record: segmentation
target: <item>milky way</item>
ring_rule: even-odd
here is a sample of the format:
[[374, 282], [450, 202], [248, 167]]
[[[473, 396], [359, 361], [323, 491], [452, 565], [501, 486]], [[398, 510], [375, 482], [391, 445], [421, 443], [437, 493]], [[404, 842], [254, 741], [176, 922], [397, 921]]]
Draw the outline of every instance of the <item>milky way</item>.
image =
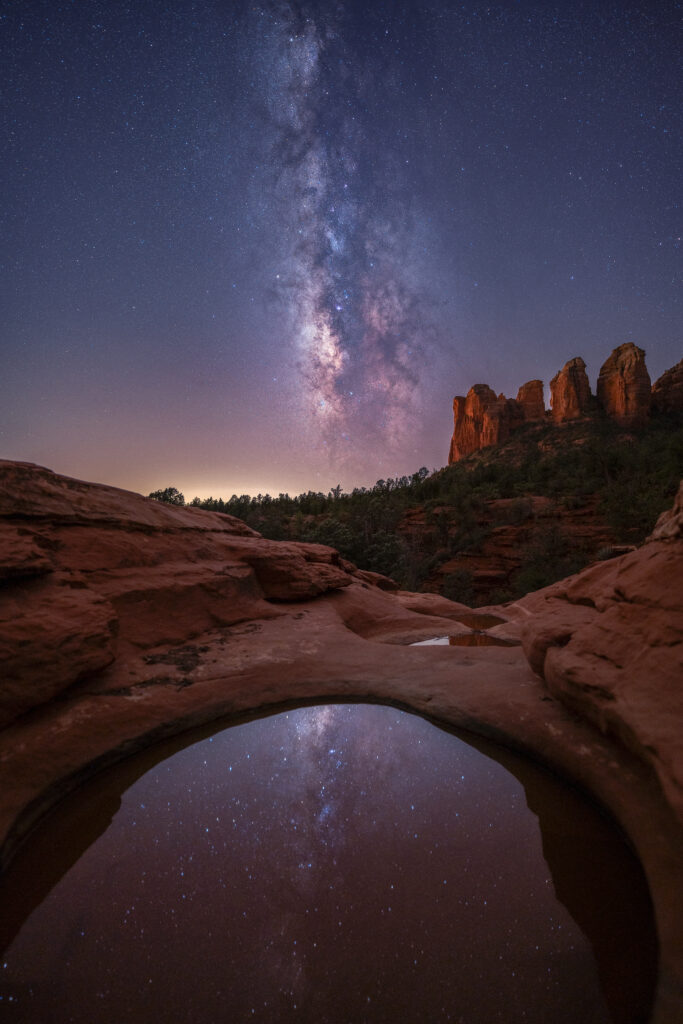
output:
[[298, 348], [304, 408], [315, 416], [325, 442], [337, 460], [353, 448], [361, 437], [370, 437], [388, 454], [399, 451], [422, 409], [420, 385], [431, 328], [425, 285], [419, 278], [423, 268], [416, 259], [419, 242], [417, 202], [410, 196], [404, 168], [390, 149], [379, 150], [367, 106], [378, 101], [374, 92], [392, 87], [378, 79], [376, 66], [363, 67], [367, 54], [358, 51], [358, 27], [342, 9], [334, 16], [314, 5], [284, 6], [280, 20], [270, 27], [269, 45], [261, 50], [274, 136], [270, 158], [275, 169], [274, 183], [288, 249], [275, 279]]
[[[0, 955], [0, 1008], [10, 1005], [15, 1024], [49, 1019], [93, 1022], [152, 1020], [198, 1024], [221, 1020], [325, 1024], [400, 1021], [509, 1021], [632, 1024], [648, 998], [647, 976], [654, 947], [645, 887], [635, 859], [601, 817], [550, 776], [506, 753], [503, 766], [446, 731], [394, 708], [366, 705], [306, 707], [235, 726], [183, 749], [140, 774], [133, 761], [123, 767], [124, 793], [116, 772], [94, 783], [37, 837], [23, 869], [20, 857], [0, 887], [3, 920], [22, 925]], [[16, 912], [43, 874], [42, 862], [82, 843], [79, 832], [84, 825], [89, 844], [51, 891], [38, 892], [30, 917]], [[118, 810], [94, 843], [86, 810]]]
[[653, 379], [681, 359], [681, 111], [679, 99], [680, 4], [546, 3], [329, 2], [179, 0], [172, 5], [28, 0], [5, 5], [0, 16], [0, 54], [6, 81], [0, 100], [4, 202], [0, 208], [0, 455], [50, 466], [60, 472], [149, 492], [173, 484], [189, 497], [355, 487], [445, 464], [452, 425], [452, 397], [481, 382], [512, 396], [526, 379], [550, 379], [570, 357], [584, 357], [592, 384], [611, 349], [629, 340], [644, 348]]

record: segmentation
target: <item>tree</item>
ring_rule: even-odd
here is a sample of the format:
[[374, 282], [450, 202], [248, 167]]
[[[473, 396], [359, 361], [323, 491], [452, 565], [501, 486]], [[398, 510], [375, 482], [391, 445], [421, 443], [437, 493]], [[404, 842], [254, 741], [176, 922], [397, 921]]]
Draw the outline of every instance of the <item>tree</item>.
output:
[[169, 487], [149, 493], [148, 497], [154, 500], [177, 506], [184, 506], [185, 502], [184, 496], [176, 487]]

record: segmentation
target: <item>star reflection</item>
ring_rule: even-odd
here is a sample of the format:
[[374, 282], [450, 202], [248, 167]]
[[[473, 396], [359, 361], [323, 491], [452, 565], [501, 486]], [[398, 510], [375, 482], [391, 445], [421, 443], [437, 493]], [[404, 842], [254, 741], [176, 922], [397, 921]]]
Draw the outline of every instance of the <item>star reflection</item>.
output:
[[[578, 1015], [596, 1022], [609, 1020], [589, 943], [563, 905], [556, 900], [535, 815], [527, 811], [523, 787], [509, 771], [449, 733], [395, 709], [362, 704], [302, 708], [229, 728], [154, 766], [127, 790], [111, 826], [83, 855], [26, 922], [4, 957], [0, 995], [16, 1003], [14, 1021], [60, 1018], [93, 1023], [116, 1019], [223, 1020], [228, 997], [231, 1021], [460, 1020], [522, 1019], [573, 1024]], [[584, 888], [591, 884], [583, 863], [576, 875]]]

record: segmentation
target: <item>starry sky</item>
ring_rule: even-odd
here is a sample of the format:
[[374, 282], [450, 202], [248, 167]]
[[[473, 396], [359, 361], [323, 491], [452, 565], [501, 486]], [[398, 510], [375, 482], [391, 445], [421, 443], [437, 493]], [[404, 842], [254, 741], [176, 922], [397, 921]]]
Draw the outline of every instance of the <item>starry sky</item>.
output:
[[446, 464], [454, 397], [480, 381], [513, 396], [528, 378], [549, 379], [571, 357], [583, 355], [594, 388], [599, 367], [614, 347], [628, 340], [644, 347], [652, 380], [681, 358], [681, 222], [680, 3], [553, 2], [290, 2], [7, 0], [0, 11], [2, 182], [0, 229], [0, 456], [44, 464], [59, 472], [142, 491], [175, 485], [189, 498], [347, 488]]
[[[0, 1006], [11, 1003], [15, 1024], [53, 1018], [90, 1024], [115, 1020], [206, 1021], [223, 1019], [266, 1022], [512, 1021], [603, 1024], [634, 1019], [632, 1000], [623, 1015], [608, 1013], [593, 952], [597, 936], [587, 936], [558, 896], [541, 837], [556, 829], [570, 866], [573, 901], [596, 906], [622, 993], [643, 963], [642, 930], [629, 923], [639, 940], [627, 955], [621, 912], [638, 896], [630, 852], [598, 812], [551, 776], [505, 752], [512, 770], [430, 722], [393, 708], [365, 704], [306, 707], [234, 726], [193, 744], [149, 769], [123, 793], [110, 825], [44, 898], [0, 957]], [[36, 838], [47, 861], [75, 838], [68, 815], [49, 818]], [[12, 873], [2, 883], [3, 906], [30, 888]], [[87, 785], [116, 792], [117, 770]]]

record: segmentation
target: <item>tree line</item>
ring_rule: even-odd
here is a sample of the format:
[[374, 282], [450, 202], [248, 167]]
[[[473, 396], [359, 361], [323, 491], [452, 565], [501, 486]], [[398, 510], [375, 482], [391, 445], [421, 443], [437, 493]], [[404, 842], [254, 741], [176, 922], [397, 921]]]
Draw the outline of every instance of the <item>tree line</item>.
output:
[[[187, 505], [237, 517], [269, 539], [322, 543], [333, 547], [357, 566], [390, 576], [407, 589], [419, 589], [441, 565], [460, 552], [479, 552], [497, 524], [490, 515], [491, 503], [501, 498], [516, 499], [500, 513], [502, 523], [531, 516], [530, 496], [545, 496], [570, 509], [592, 502], [610, 530], [615, 544], [638, 544], [649, 534], [659, 513], [670, 505], [683, 473], [683, 425], [680, 420], [659, 416], [638, 434], [626, 432], [608, 420], [572, 425], [560, 432], [552, 426], [530, 424], [520, 429], [507, 444], [481, 451], [457, 464], [431, 472], [424, 466], [411, 475], [379, 480], [370, 488], [358, 487], [346, 494], [339, 484], [326, 493], [309, 491], [293, 497], [288, 494], [233, 495], [228, 499], [194, 497]], [[498, 598], [519, 596], [533, 579], [535, 589], [578, 569], [590, 559], [590, 553], [574, 550], [559, 526], [551, 539], [538, 532], [529, 548], [527, 569]], [[459, 575], [442, 586], [444, 593], [462, 600], [472, 597], [470, 582]], [[186, 505], [183, 494], [172, 486], [152, 493], [149, 497], [178, 506]]]

